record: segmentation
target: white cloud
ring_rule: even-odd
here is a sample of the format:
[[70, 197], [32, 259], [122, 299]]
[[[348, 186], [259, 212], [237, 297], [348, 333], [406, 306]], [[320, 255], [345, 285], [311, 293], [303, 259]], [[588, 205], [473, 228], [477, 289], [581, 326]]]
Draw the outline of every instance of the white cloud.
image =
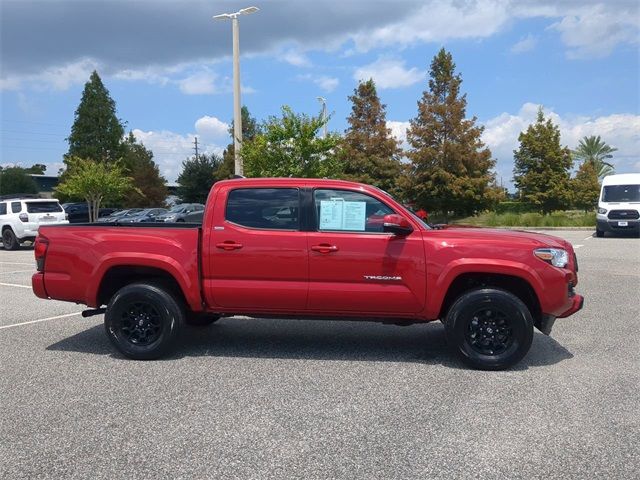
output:
[[385, 89], [405, 87], [416, 83], [422, 80], [425, 74], [416, 68], [406, 69], [404, 61], [396, 59], [382, 57], [372, 63], [361, 67], [355, 70], [353, 77], [356, 81], [367, 80], [372, 77], [379, 89]]
[[[195, 134], [181, 134], [169, 131], [145, 131], [138, 129], [134, 129], [133, 133], [137, 140], [144, 144], [146, 148], [150, 149], [154, 154], [154, 158], [160, 169], [161, 174], [166, 178], [168, 182], [175, 182], [182, 169], [182, 162], [194, 155], [194, 142]], [[221, 155], [224, 148], [216, 144], [199, 142], [199, 152], [209, 154], [213, 153]]]
[[[575, 148], [582, 137], [593, 135], [600, 135], [605, 142], [618, 149], [612, 160], [617, 172], [622, 173], [637, 170], [637, 164], [640, 160], [640, 115], [628, 114], [615, 114], [597, 117], [560, 115], [545, 107], [545, 117], [551, 118], [554, 123], [559, 126], [561, 134], [561, 144], [570, 148]], [[538, 105], [533, 103], [525, 103], [517, 114], [503, 113], [487, 121], [482, 138], [492, 152], [497, 161], [497, 171], [505, 185], [510, 185], [513, 174], [513, 151], [519, 147], [518, 137], [521, 132], [526, 130], [528, 126], [536, 121]]]
[[297, 78], [301, 80], [310, 80], [324, 91], [328, 92], [332, 92], [339, 84], [339, 80], [336, 78], [322, 75], [320, 76], [315, 76], [311, 74], [306, 74], [304, 75], [299, 75]]
[[534, 49], [537, 43], [537, 38], [531, 34], [529, 34], [522, 38], [516, 43], [511, 47], [510, 51], [515, 54], [523, 53], [530, 51]]
[[229, 125], [215, 117], [205, 116], [198, 119], [195, 123], [196, 132], [200, 135], [205, 142], [210, 140], [228, 136]]
[[216, 85], [216, 81], [218, 77], [215, 73], [207, 72], [198, 72], [178, 82], [180, 90], [185, 94], [190, 95], [197, 95], [218, 93], [218, 89]]
[[401, 146], [405, 150], [409, 148], [407, 141], [407, 130], [410, 126], [410, 122], [406, 121], [405, 122], [399, 121], [387, 121], [386, 124], [387, 128], [389, 128], [393, 137], [400, 142]]
[[550, 28], [560, 32], [563, 43], [568, 47], [567, 56], [571, 58], [582, 58], [603, 57], [609, 55], [618, 44], [638, 44], [639, 38], [638, 20], [639, 16], [637, 6], [635, 11], [622, 8], [613, 8], [598, 4], [564, 16], [561, 21], [554, 23]]
[[392, 45], [397, 46], [408, 46], [416, 43], [427, 42], [438, 42], [455, 38], [481, 38], [491, 36], [500, 30], [509, 19], [508, 2], [503, 0], [481, 0], [461, 2], [444, 2], [437, 0], [427, 2], [419, 9], [410, 13], [403, 20], [375, 28], [372, 30], [366, 29], [352, 36], [357, 50], [368, 51], [374, 48]]
[[93, 70], [99, 70], [99, 64], [95, 60], [87, 58], [74, 62], [59, 66], [49, 68], [38, 74], [34, 74], [15, 76], [9, 76], [0, 78], [0, 90], [19, 90], [23, 84], [27, 84], [37, 90], [52, 90], [61, 91], [66, 90], [73, 85], [84, 84], [89, 78]]
[[301, 67], [309, 67], [312, 65], [311, 62], [304, 53], [294, 50], [290, 50], [280, 55], [281, 60], [294, 66]]

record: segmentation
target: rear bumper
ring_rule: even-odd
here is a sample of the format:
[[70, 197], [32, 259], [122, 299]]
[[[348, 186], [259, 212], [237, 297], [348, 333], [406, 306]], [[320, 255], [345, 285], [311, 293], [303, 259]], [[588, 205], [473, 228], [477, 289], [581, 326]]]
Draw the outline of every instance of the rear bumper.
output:
[[44, 278], [44, 273], [40, 272], [36, 272], [32, 277], [32, 288], [35, 295], [40, 298], [47, 299], [49, 298], [45, 289]]

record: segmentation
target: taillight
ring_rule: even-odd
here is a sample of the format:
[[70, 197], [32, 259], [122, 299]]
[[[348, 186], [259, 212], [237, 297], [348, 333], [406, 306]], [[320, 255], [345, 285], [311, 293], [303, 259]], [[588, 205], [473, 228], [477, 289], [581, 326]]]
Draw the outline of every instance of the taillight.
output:
[[20, 213], [19, 215], [19, 219], [23, 222], [28, 222], [28, 214], [26, 213]]
[[34, 246], [34, 251], [36, 262], [36, 266], [38, 271], [44, 271], [44, 264], [49, 242], [47, 238], [39, 234], [36, 238]]

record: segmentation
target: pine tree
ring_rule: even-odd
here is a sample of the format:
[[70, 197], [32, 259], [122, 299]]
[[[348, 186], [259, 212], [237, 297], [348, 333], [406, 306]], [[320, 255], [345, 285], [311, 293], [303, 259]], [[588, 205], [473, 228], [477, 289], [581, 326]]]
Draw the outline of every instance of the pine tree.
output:
[[598, 179], [598, 173], [593, 163], [585, 160], [580, 166], [576, 174], [575, 178], [571, 180], [571, 187], [573, 202], [576, 208], [583, 209], [585, 212], [594, 210], [597, 205], [600, 191], [600, 185]]
[[129, 207], [139, 207], [143, 208], [152, 207], [159, 207], [164, 205], [167, 195], [166, 180], [160, 174], [159, 168], [153, 159], [153, 153], [147, 149], [142, 144], [138, 143], [131, 132], [124, 143], [124, 149], [123, 164], [128, 174], [132, 178], [133, 186], [136, 188], [129, 191], [124, 198], [123, 204]]
[[123, 154], [122, 146], [124, 133], [122, 122], [116, 117], [116, 106], [108, 91], [103, 84], [97, 72], [94, 70], [85, 86], [80, 103], [75, 112], [75, 117], [70, 136], [67, 139], [69, 146], [67, 157], [79, 157], [99, 161], [112, 162], [118, 160]]
[[545, 119], [542, 108], [539, 108], [536, 123], [529, 126], [525, 132], [521, 132], [518, 138], [520, 145], [519, 149], [514, 151], [514, 183], [520, 194], [520, 199], [535, 206], [545, 213], [565, 208], [569, 206], [571, 194], [570, 189], [570, 169], [573, 163], [570, 150], [566, 147], [561, 147], [559, 127], [553, 124], [552, 119]]
[[461, 76], [456, 73], [452, 56], [443, 47], [433, 59], [430, 68], [429, 90], [424, 92], [418, 104], [418, 115], [412, 119], [406, 136], [411, 149], [406, 153], [410, 161], [408, 175], [402, 179], [405, 195], [414, 201], [417, 207], [432, 211], [442, 212], [446, 216], [451, 211], [456, 215], [468, 215], [486, 208], [491, 201], [485, 194], [494, 180], [494, 175], [491, 171], [495, 164], [490, 151], [480, 139], [484, 127], [476, 126], [476, 117], [466, 119], [466, 94], [460, 95]]
[[391, 131], [386, 125], [386, 105], [381, 103], [377, 93], [374, 81], [370, 79], [364, 82], [360, 82], [353, 95], [348, 97], [352, 104], [352, 111], [347, 120], [350, 126], [345, 132], [340, 158], [344, 166], [344, 177], [350, 180], [374, 185], [390, 193], [396, 190], [397, 181], [402, 168], [399, 159], [401, 152], [398, 141], [391, 135]]

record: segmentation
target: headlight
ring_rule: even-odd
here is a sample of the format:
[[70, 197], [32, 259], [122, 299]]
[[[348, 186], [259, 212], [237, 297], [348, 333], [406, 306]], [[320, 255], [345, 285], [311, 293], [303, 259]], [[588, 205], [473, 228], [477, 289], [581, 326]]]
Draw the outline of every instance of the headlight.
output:
[[565, 250], [552, 248], [543, 248], [534, 250], [534, 255], [544, 261], [554, 266], [562, 268], [566, 266], [568, 262], [568, 254]]
[[597, 209], [598, 214], [605, 214], [607, 213], [607, 209], [603, 208], [598, 208], [598, 211]]

